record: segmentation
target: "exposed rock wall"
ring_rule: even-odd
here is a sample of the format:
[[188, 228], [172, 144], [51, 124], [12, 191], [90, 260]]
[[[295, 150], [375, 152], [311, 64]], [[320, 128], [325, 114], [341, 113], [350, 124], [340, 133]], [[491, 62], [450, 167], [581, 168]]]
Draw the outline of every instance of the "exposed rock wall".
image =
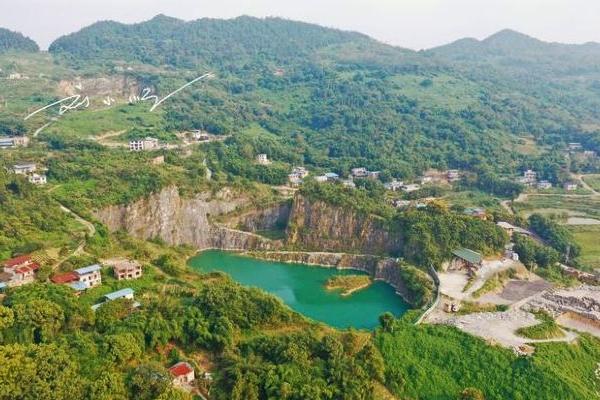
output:
[[390, 254], [398, 253], [401, 247], [401, 240], [399, 236], [392, 234], [381, 220], [373, 216], [361, 215], [354, 210], [332, 206], [321, 201], [312, 201], [298, 194], [293, 201], [287, 232], [288, 236], [288, 244], [302, 249], [324, 251], [338, 251], [353, 252], [365, 254]]
[[202, 194], [190, 199], [181, 198], [176, 187], [168, 187], [159, 192], [127, 205], [110, 206], [95, 213], [96, 217], [114, 231], [121, 229], [125, 230], [135, 237], [143, 239], [159, 238], [171, 245], [189, 244], [200, 249], [216, 248], [228, 250], [265, 249], [275, 249], [281, 247], [281, 242], [269, 240], [261, 236], [215, 224], [210, 221], [210, 217], [226, 214], [246, 204], [246, 200], [235, 196], [230, 191], [224, 190], [213, 196], [206, 194]]
[[263, 230], [284, 229], [287, 227], [291, 209], [291, 202], [286, 202], [259, 209], [254, 209], [231, 218], [227, 221], [227, 225], [231, 227], [238, 227], [245, 231], [254, 232]]
[[[391, 285], [403, 299], [413, 306], [422, 306], [419, 294], [414, 292], [406, 282], [402, 276], [402, 265], [392, 258], [387, 258], [370, 255], [360, 255], [343, 253], [311, 252], [269, 251], [251, 251], [246, 253], [257, 258], [282, 262], [299, 263], [341, 269], [351, 269], [363, 271], [367, 273], [374, 279], [383, 281]], [[433, 281], [426, 273], [422, 272], [421, 278], [429, 281], [430, 285], [433, 286]]]

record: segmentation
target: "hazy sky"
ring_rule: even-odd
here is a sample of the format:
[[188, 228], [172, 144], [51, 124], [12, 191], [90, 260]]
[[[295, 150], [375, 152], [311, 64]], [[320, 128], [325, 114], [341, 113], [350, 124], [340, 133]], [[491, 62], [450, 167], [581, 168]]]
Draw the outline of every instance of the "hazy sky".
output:
[[229, 18], [245, 14], [256, 16], [279, 16], [344, 29], [360, 31], [387, 43], [415, 49], [427, 48], [447, 43], [465, 36], [483, 38], [503, 28], [511, 28], [544, 40], [577, 43], [592, 41], [600, 42], [600, 0], [212, 0], [0, 0], [0, 26], [21, 32], [37, 41], [43, 48], [60, 35], [75, 31], [98, 20], [110, 19], [125, 22], [139, 22], [160, 13], [187, 20], [205, 17]]

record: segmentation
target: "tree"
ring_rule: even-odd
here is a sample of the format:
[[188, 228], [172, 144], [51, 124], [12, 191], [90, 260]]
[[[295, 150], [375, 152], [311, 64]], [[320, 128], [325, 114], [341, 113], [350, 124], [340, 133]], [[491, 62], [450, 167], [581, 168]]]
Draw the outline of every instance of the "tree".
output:
[[122, 374], [115, 372], [103, 372], [98, 376], [88, 385], [87, 398], [97, 400], [127, 400], [127, 389]]
[[23, 338], [26, 340], [32, 340], [37, 343], [50, 340], [58, 333], [64, 322], [64, 314], [62, 308], [54, 302], [41, 299], [33, 300], [23, 304], [18, 304], [14, 306], [17, 324], [23, 331]]
[[132, 397], [141, 400], [154, 400], [164, 393], [168, 389], [171, 384], [171, 380], [169, 375], [165, 368], [158, 364], [154, 363], [147, 363], [139, 366], [132, 371], [129, 378], [129, 387]]
[[142, 353], [142, 349], [135, 336], [130, 333], [121, 333], [106, 336], [104, 339], [107, 353], [112, 360], [118, 363], [123, 363], [140, 357]]
[[393, 314], [389, 313], [391, 312], [387, 312], [379, 316], [379, 321], [380, 325], [384, 332], [389, 332], [389, 333], [393, 332], [394, 318]]
[[485, 400], [485, 398], [483, 394], [479, 389], [473, 388], [465, 388], [459, 395], [457, 399], [460, 400]]

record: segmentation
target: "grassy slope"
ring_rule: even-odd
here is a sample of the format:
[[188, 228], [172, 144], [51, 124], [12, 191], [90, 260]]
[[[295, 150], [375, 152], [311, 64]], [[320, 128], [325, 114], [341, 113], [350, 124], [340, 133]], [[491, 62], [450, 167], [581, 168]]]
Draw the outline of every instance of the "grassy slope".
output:
[[454, 328], [438, 326], [416, 326], [398, 323], [393, 334], [378, 333], [375, 340], [385, 359], [389, 385], [400, 398], [421, 399], [454, 400], [461, 390], [467, 387], [476, 387], [483, 391], [487, 400], [517, 399], [521, 400], [588, 399], [596, 398], [594, 372], [600, 352], [600, 341], [585, 335], [578, 344], [553, 344], [539, 345], [534, 356], [526, 359], [517, 357], [509, 350], [487, 345], [483, 340], [462, 333]]

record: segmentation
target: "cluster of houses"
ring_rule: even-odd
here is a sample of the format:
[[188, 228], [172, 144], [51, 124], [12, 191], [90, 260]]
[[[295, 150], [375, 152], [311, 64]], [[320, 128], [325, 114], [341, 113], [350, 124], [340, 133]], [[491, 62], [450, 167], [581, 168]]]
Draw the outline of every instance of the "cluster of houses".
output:
[[[528, 187], [534, 187], [540, 190], [544, 190], [552, 188], [552, 183], [547, 180], [537, 180], [537, 172], [530, 169], [524, 171], [522, 176], [518, 179], [518, 183]], [[567, 191], [574, 191], [578, 189], [578, 184], [570, 181], [563, 184], [563, 189]]]
[[158, 138], [147, 137], [143, 139], [137, 139], [129, 141], [129, 151], [149, 151], [156, 150], [160, 148], [160, 144]]
[[578, 142], [570, 142], [567, 147], [570, 154], [571, 153], [582, 153], [584, 157], [593, 158], [597, 156], [596, 152], [591, 150], [584, 150], [582, 144]]
[[40, 266], [30, 255], [23, 255], [4, 261], [2, 265], [3, 270], [0, 274], [0, 289], [3, 290], [9, 287], [15, 287], [34, 282], [36, 272], [39, 270]]
[[[75, 290], [78, 294], [90, 288], [98, 286], [102, 284], [101, 267], [98, 263], [68, 272], [54, 275], [50, 280], [56, 284], [64, 284], [69, 286]], [[140, 264], [136, 262], [128, 260], [124, 260], [113, 265], [113, 271], [115, 279], [122, 280], [139, 279], [142, 275], [142, 268]]]
[[47, 179], [46, 175], [42, 173], [38, 173], [38, 168], [36, 163], [20, 163], [12, 166], [12, 171], [14, 174], [26, 176], [29, 182], [36, 185], [43, 185], [47, 183]]
[[29, 142], [29, 138], [26, 136], [13, 136], [11, 137], [1, 137], [0, 140], [0, 149], [7, 149], [19, 147], [25, 147], [27, 146]]

